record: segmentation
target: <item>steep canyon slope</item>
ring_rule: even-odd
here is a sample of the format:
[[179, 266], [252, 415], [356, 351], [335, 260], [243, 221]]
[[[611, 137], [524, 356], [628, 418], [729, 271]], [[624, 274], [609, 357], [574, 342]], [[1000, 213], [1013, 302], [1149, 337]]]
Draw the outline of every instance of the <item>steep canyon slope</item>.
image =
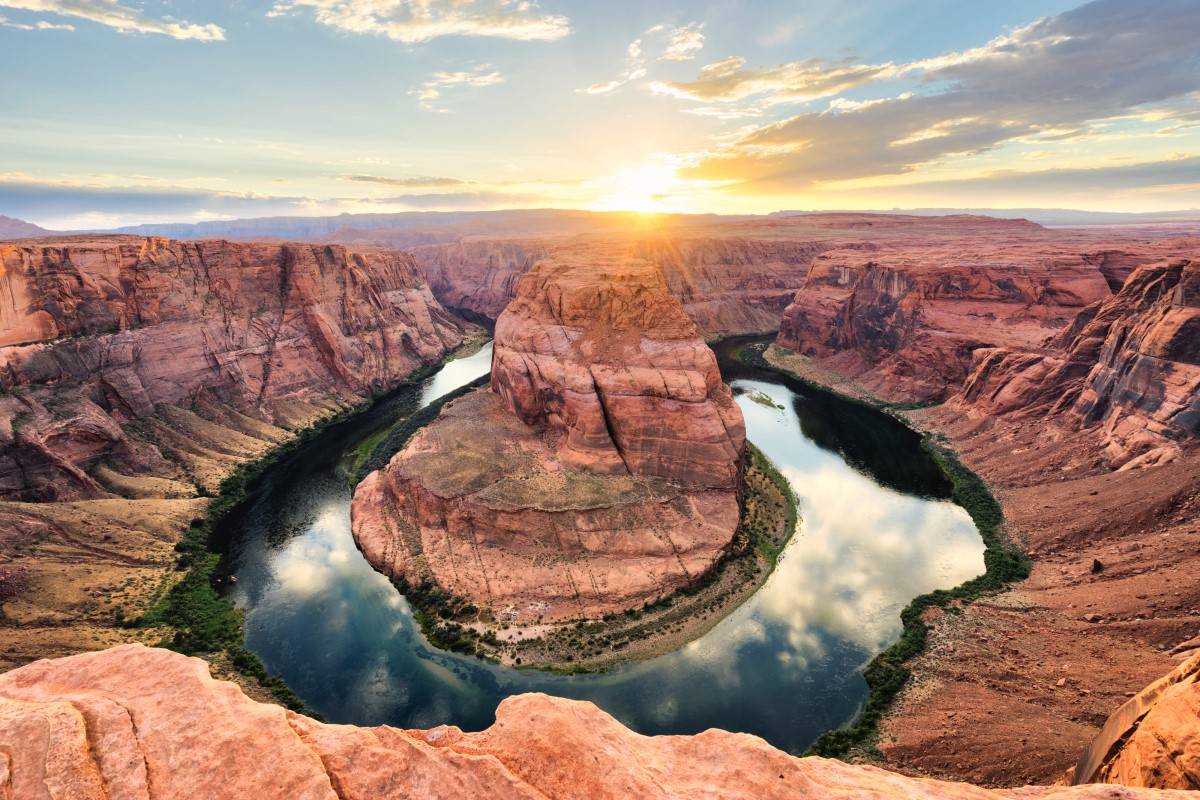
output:
[[381, 470], [369, 475], [356, 490], [352, 513], [354, 534], [369, 561], [382, 571], [415, 585], [430, 582], [516, 625], [601, 615], [639, 606], [695, 581], [725, 553], [738, 522], [738, 500], [745, 432], [741, 414], [717, 369], [716, 361], [653, 264], [617, 250], [604, 256], [591, 249], [574, 257], [561, 252], [521, 278], [515, 299], [498, 319], [490, 390], [482, 389], [452, 403]]
[[131, 237], [67, 237], [0, 244], [0, 526], [5, 626], [1, 648], [8, 663], [112, 640], [114, 615], [136, 615], [175, 558], [172, 547], [224, 477], [239, 464], [259, 456], [319, 419], [397, 385], [417, 367], [435, 361], [462, 340], [460, 324], [437, 303], [409, 256], [398, 252], [355, 252], [336, 246], [181, 242]]
[[[1052, 336], [1026, 344], [974, 348], [961, 369], [961, 385], [946, 377], [947, 402], [909, 415], [918, 425], [946, 435], [968, 466], [983, 476], [1001, 500], [1010, 532], [1024, 544], [1034, 561], [1032, 577], [1009, 592], [954, 614], [932, 613], [931, 649], [913, 665], [915, 679], [883, 728], [883, 749], [894, 763], [929, 774], [1005, 784], [1052, 780], [1063, 773], [1124, 697], [1170, 669], [1200, 632], [1200, 591], [1192, 579], [1200, 565], [1200, 304], [1196, 299], [1197, 266], [1192, 258], [1156, 258], [1126, 273], [1131, 259], [1110, 254], [1101, 263], [1120, 263], [1118, 290], [1082, 307]], [[910, 384], [896, 378], [906, 356], [901, 348], [865, 371], [850, 372], [860, 392], [908, 400]], [[801, 372], [817, 364], [830, 375], [838, 358], [802, 360], [779, 349], [776, 356]], [[1144, 257], [1193, 248], [1194, 239], [1148, 243]], [[918, 336], [930, 334], [926, 308], [918, 306]], [[920, 363], [942, 365], [945, 360], [930, 356]], [[878, 341], [878, 331], [859, 341]]]

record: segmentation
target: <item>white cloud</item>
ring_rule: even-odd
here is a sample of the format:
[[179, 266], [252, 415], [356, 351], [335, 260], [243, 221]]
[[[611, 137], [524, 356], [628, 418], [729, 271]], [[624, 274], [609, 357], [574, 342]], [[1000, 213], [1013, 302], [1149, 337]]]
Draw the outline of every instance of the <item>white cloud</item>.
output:
[[29, 31], [44, 31], [48, 30], [71, 31], [75, 30], [74, 25], [64, 24], [56, 24], [43, 20], [39, 20], [30, 24], [15, 22], [0, 15], [0, 27], [5, 27], [18, 30]]
[[309, 8], [318, 23], [352, 33], [383, 35], [395, 41], [409, 44], [427, 42], [443, 36], [491, 37], [527, 41], [552, 41], [570, 35], [570, 22], [565, 16], [539, 14], [533, 0], [278, 0], [267, 15], [278, 16]]
[[660, 24], [650, 28], [627, 46], [624, 68], [617, 78], [607, 81], [594, 83], [579, 92], [595, 95], [608, 94], [629, 83], [646, 77], [648, 73], [644, 41], [648, 38], [653, 42], [661, 42], [663, 34], [669, 33], [669, 37], [663, 46], [658, 61], [686, 61], [694, 57], [694, 53], [703, 47], [704, 36], [702, 32], [703, 23], [692, 22], [684, 26], [668, 30], [667, 26]]
[[699, 50], [703, 48], [705, 38], [703, 32], [703, 23], [692, 22], [684, 26], [676, 28], [671, 32], [670, 40], [667, 47], [658, 60], [664, 61], [684, 61], [691, 60]]
[[445, 113], [445, 108], [438, 107], [434, 102], [441, 97], [443, 89], [458, 87], [487, 87], [503, 82], [503, 76], [490, 65], [482, 65], [469, 70], [435, 72], [417, 89], [411, 90], [409, 94], [416, 96], [422, 109]]
[[826, 110], [807, 112], [753, 130], [711, 152], [685, 175], [695, 178], [728, 181], [748, 191], [799, 191], [820, 183], [905, 174], [949, 156], [981, 153], [1006, 142], [1067, 140], [1087, 135], [1094, 124], [1154, 108], [1180, 126], [1192, 122], [1186, 109], [1171, 108], [1200, 91], [1200, 15], [1193, 0], [1097, 0], [1065, 13], [1036, 21], [975, 48], [900, 65], [873, 65], [812, 60], [752, 70], [737, 56], [705, 67], [694, 82], [657, 85], [659, 92], [711, 105], [753, 98], [768, 105], [837, 95], [848, 88], [897, 77], [918, 81], [925, 90], [871, 101], [834, 100]]
[[[51, 13], [63, 16], [91, 21], [127, 34], [148, 34], [163, 35], [182, 40], [215, 41], [224, 40], [224, 29], [214, 24], [196, 24], [184, 21], [177, 21], [170, 18], [156, 19], [148, 17], [140, 10], [121, 5], [114, 0], [0, 0], [0, 8], [9, 8], [27, 11]], [[56, 26], [51, 23], [37, 23], [29, 29], [45, 30], [52, 29], [71, 29], [70, 25]], [[7, 27], [20, 27], [16, 23]]]

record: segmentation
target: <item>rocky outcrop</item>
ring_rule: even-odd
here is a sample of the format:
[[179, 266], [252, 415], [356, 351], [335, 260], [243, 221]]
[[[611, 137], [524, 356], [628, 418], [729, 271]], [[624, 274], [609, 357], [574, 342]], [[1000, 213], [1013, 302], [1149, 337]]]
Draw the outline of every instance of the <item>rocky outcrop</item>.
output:
[[1200, 790], [1200, 655], [1195, 655], [1167, 675], [1142, 690], [1109, 717], [1100, 733], [1082, 755], [1074, 771], [1073, 783], [1108, 783], [1165, 789]]
[[651, 262], [589, 252], [544, 263], [521, 281], [516, 298], [497, 322], [492, 386], [512, 412], [528, 425], [545, 425], [561, 436], [557, 454], [564, 462], [597, 473], [660, 477], [694, 487], [735, 489], [740, 472], [737, 466], [745, 437], [741, 414], [721, 378], [714, 356], [679, 303], [668, 292], [661, 271]]
[[436, 297], [444, 304], [452, 308], [465, 310], [488, 319], [496, 319], [515, 295], [518, 279], [549, 253], [546, 243], [536, 240], [486, 240], [461, 242], [448, 245], [415, 248], [413, 253], [423, 273], [427, 278]]
[[[369, 798], [517, 798], [524, 800], [583, 798], [809, 798], [813, 800], [858, 800], [862, 798], [924, 798], [928, 800], [990, 800], [1002, 798], [1098, 800], [1116, 797], [1112, 787], [1028, 787], [1012, 791], [992, 791], [963, 784], [904, 777], [876, 768], [787, 755], [754, 736], [712, 730], [693, 736], [640, 736], [592, 704], [534, 694], [511, 697], [500, 704], [494, 725], [476, 734], [445, 725], [426, 730], [331, 725], [247, 698], [235, 685], [213, 680], [204, 661], [165, 651], [129, 645], [97, 653], [35, 663], [0, 677], [0, 770], [6, 795], [20, 800], [202, 797], [211, 799], [290, 798], [297, 800], [365, 800]], [[1165, 798], [1173, 794], [1137, 788], [1120, 792], [1128, 800]]]
[[1083, 310], [1069, 326], [1036, 350], [988, 349], [977, 352], [973, 370], [955, 403], [976, 414], [1055, 418], [1074, 428], [1097, 428], [1111, 467], [1132, 467], [1177, 458], [1181, 444], [1200, 434], [1200, 261], [1174, 260], [1141, 267], [1133, 273], [1114, 297]]
[[822, 241], [757, 239], [741, 236], [692, 238], [677, 236], [644, 239], [636, 242], [633, 251], [635, 255], [659, 266], [670, 290], [706, 339], [739, 334], [768, 333], [778, 329], [783, 311], [803, 284], [815, 256], [833, 245]]
[[632, 257], [658, 266], [669, 288], [705, 339], [731, 335], [772, 332], [778, 328], [781, 314], [801, 286], [815, 255], [832, 245], [819, 241], [758, 239], [739, 236], [707, 237], [670, 236], [640, 237], [632, 236], [619, 238], [520, 240], [471, 240], [456, 244], [417, 248], [414, 253], [437, 298], [446, 305], [495, 319], [516, 294], [517, 282], [538, 260], [563, 252], [568, 259], [585, 252], [600, 255], [623, 249]]
[[434, 584], [516, 625], [594, 617], [636, 607], [695, 581], [723, 556], [735, 532], [745, 431], [741, 413], [719, 375], [715, 359], [653, 265], [621, 256], [604, 260], [591, 251], [581, 261], [544, 260], [521, 280], [517, 296], [497, 322], [491, 387], [455, 401], [382, 469], [368, 476], [356, 489], [352, 511], [354, 536], [374, 567], [414, 585]]
[[96, 470], [190, 480], [164, 463], [164, 449], [188, 450], [191, 441], [171, 442], [182, 418], [185, 440], [215, 424], [234, 429], [216, 449], [233, 458], [261, 451], [263, 426], [298, 427], [341, 405], [356, 402], [396, 385], [416, 367], [434, 361], [462, 339], [458, 323], [440, 308], [408, 255], [383, 251], [356, 253], [334, 246], [243, 244], [110, 237], [36, 240], [0, 245], [0, 420], [0, 498], [29, 500], [64, 500], [107, 496], [112, 484], [97, 480]]
[[1092, 265], [993, 265], [986, 262], [944, 264], [937, 253], [927, 260], [901, 257], [868, 246], [826, 253], [817, 258], [805, 284], [783, 314], [778, 344], [806, 355], [826, 359], [852, 377], [862, 376], [863, 384], [888, 398], [923, 401], [942, 399], [954, 391], [968, 375], [973, 350], [1001, 342], [1033, 344], [1056, 331], [1081, 308], [1107, 297], [1109, 290], [1103, 275]]

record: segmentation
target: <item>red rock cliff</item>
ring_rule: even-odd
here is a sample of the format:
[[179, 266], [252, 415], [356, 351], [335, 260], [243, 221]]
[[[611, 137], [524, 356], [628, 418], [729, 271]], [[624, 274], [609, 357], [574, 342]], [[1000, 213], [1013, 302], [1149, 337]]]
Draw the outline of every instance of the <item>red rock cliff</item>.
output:
[[973, 371], [955, 402], [976, 414], [1053, 417], [1073, 427], [1098, 429], [1111, 467], [1153, 463], [1177, 457], [1181, 443], [1200, 435], [1200, 261], [1174, 260], [1141, 267], [1133, 273], [1116, 295], [1081, 312], [1071, 324], [1036, 350], [989, 349], [977, 352]]
[[24, 241], [0, 245], [0, 359], [0, 420], [0, 497], [23, 499], [74, 499], [106, 495], [89, 473], [112, 457], [135, 471], [159, 461], [152, 436], [130, 438], [131, 425], [168, 407], [193, 412], [210, 404], [250, 418], [233, 426], [245, 428], [257, 420], [292, 427], [396, 385], [417, 366], [434, 361], [462, 339], [458, 325], [433, 298], [409, 255], [383, 251], [356, 253], [337, 246], [181, 242], [128, 236]]
[[521, 800], [673, 798], [856, 800], [863, 798], [922, 798], [926, 800], [1099, 800], [1117, 797], [1138, 800], [1184, 796], [1137, 788], [1114, 793], [1114, 787], [1029, 787], [1007, 791], [902, 776], [872, 767], [786, 755], [755, 736], [712, 730], [693, 736], [640, 736], [591, 704], [534, 694], [511, 697], [500, 704], [493, 726], [472, 734], [449, 725], [423, 730], [324, 724], [275, 706], [252, 702], [235, 685], [212, 680], [202, 660], [131, 644], [106, 651], [35, 663], [0, 677], [0, 772], [7, 795], [21, 800], [138, 798], [142, 800], [194, 797], [210, 800], [366, 800], [370, 798], [517, 798]]
[[452, 403], [381, 470], [370, 475], [356, 489], [352, 510], [353, 534], [375, 568], [414, 584], [433, 583], [516, 625], [594, 617], [639, 606], [695, 581], [726, 552], [737, 525], [744, 422], [709, 350], [653, 265], [621, 255], [606, 260], [589, 251], [586, 259], [570, 262], [546, 259], [521, 280], [517, 296], [497, 322], [491, 391], [482, 389]]
[[745, 432], [740, 412], [721, 376], [714, 356], [679, 303], [669, 293], [659, 268], [648, 261], [587, 251], [584, 255], [545, 261], [520, 281], [517, 296], [497, 322], [491, 387], [526, 425], [544, 424], [563, 435], [557, 453], [565, 463], [602, 473], [661, 477], [687, 485], [728, 488], [736, 487]]

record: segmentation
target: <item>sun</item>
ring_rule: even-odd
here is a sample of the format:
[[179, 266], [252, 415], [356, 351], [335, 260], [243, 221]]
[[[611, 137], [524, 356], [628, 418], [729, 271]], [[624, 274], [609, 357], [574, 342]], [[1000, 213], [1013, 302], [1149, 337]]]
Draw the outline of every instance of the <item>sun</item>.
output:
[[678, 211], [679, 198], [676, 194], [679, 182], [674, 167], [664, 164], [647, 164], [622, 170], [600, 183], [606, 192], [599, 198], [594, 206], [595, 210], [630, 211], [647, 214]]

